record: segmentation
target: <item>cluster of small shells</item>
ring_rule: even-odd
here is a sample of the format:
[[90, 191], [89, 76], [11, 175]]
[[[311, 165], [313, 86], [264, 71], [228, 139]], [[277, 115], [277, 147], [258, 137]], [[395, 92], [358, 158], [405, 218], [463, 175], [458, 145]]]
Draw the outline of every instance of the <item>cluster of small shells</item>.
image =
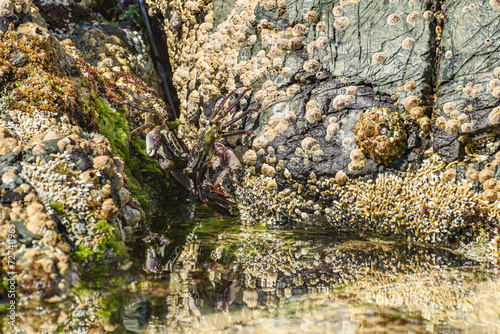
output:
[[16, 14], [30, 14], [31, 0], [0, 0], [0, 17], [9, 17]]
[[[355, 142], [361, 149], [359, 153], [351, 152], [351, 160], [350, 171], [355, 171], [363, 168], [361, 163], [364, 159], [363, 153], [367, 155], [372, 159], [380, 163], [387, 164], [393, 160], [399, 158], [404, 152], [406, 148], [406, 132], [405, 127], [399, 113], [390, 110], [386, 108], [379, 108], [375, 107], [362, 113], [359, 117], [354, 128]], [[413, 107], [413, 102], [408, 106], [407, 110]]]
[[465, 132], [470, 132], [472, 128], [472, 125], [469, 121], [469, 117], [468, 115], [457, 110], [455, 104], [451, 102], [449, 102], [443, 105], [443, 111], [447, 117], [451, 117], [447, 120], [445, 117], [438, 117], [435, 122], [437, 127], [444, 130], [450, 134], [456, 134], [460, 131]]
[[[266, 188], [270, 178], [253, 174], [251, 169], [245, 169], [243, 176], [234, 180], [237, 185], [236, 196], [242, 221], [252, 224], [263, 222], [270, 224], [286, 221], [296, 221], [305, 224], [325, 220], [336, 227], [370, 231], [405, 236], [410, 240], [447, 243], [454, 237], [458, 237], [462, 229], [467, 227], [469, 223], [465, 217], [476, 205], [489, 209], [489, 219], [499, 218], [500, 214], [495, 201], [490, 204], [479, 194], [472, 190], [472, 180], [459, 178], [456, 171], [436, 156], [431, 156], [417, 169], [411, 169], [401, 174], [385, 173], [378, 174], [377, 180], [350, 179], [341, 170], [333, 177], [316, 177], [315, 173], [311, 173], [306, 186], [296, 181], [286, 168], [275, 169], [282, 174], [286, 184], [282, 191]], [[364, 157], [356, 150], [352, 158], [359, 162]], [[493, 178], [491, 169], [482, 173], [489, 179]], [[313, 203], [311, 196], [320, 197]], [[493, 186], [493, 181], [489, 181], [487, 188]], [[331, 203], [330, 207], [318, 203]]]
[[496, 174], [497, 168], [500, 164], [500, 152], [498, 152], [494, 155], [494, 159], [490, 162], [485, 164], [481, 170], [477, 170], [471, 167], [467, 169], [466, 178], [471, 182], [478, 182], [482, 185], [483, 191], [481, 195], [484, 200], [490, 203], [495, 203], [500, 197], [500, 181], [496, 179]]

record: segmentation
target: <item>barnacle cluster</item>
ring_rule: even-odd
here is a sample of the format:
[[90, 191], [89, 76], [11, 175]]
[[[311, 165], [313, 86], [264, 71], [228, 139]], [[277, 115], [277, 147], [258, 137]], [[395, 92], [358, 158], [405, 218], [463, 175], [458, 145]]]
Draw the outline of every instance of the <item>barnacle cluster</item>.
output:
[[386, 108], [379, 108], [375, 107], [362, 113], [354, 126], [355, 142], [368, 157], [380, 163], [388, 164], [395, 159], [399, 158], [404, 152], [406, 148], [406, 132], [404, 124], [398, 112], [394, 112]]
[[[410, 240], [451, 244], [465, 237], [464, 231], [475, 231], [479, 235], [479, 229], [487, 228], [490, 220], [500, 218], [500, 212], [495, 203], [488, 204], [473, 188], [473, 183], [462, 176], [468, 166], [449, 165], [433, 155], [418, 168], [410, 168], [407, 172], [397, 174], [390, 172], [380, 173], [375, 180], [349, 179], [343, 171], [338, 172], [335, 177], [311, 175], [305, 187], [291, 175], [282, 179], [285, 183], [282, 190], [269, 190], [263, 186], [269, 178], [253, 174], [247, 170], [235, 181], [237, 185], [236, 196], [242, 220], [247, 223], [264, 222], [271, 224], [286, 221], [296, 221], [305, 224], [311, 223], [318, 224], [322, 222], [341, 228], [350, 228], [382, 234], [401, 235]], [[354, 152], [352, 158], [359, 162], [363, 159], [361, 152]]]

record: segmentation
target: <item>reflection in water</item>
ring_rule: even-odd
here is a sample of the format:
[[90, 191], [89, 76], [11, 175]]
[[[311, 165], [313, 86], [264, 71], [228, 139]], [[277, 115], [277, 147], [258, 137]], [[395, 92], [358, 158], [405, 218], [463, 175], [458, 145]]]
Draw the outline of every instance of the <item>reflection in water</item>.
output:
[[495, 270], [445, 249], [425, 247], [331, 230], [275, 229], [241, 226], [236, 219], [216, 219], [210, 212], [182, 209], [174, 220], [161, 217], [151, 223], [151, 235], [131, 246], [138, 258], [133, 258], [131, 268], [111, 272], [97, 269], [89, 275], [81, 275], [81, 286], [74, 290], [73, 302], [63, 305], [35, 305], [20, 316], [21, 325], [36, 332], [115, 333], [347, 333], [430, 333], [500, 333], [500, 281]]
[[[139, 315], [146, 325], [145, 333], [187, 332], [208, 333], [216, 331], [239, 332], [280, 332], [285, 333], [320, 332], [343, 333], [388, 331], [392, 332], [455, 332], [461, 330], [471, 330], [489, 332], [499, 331], [500, 282], [490, 270], [479, 269], [479, 264], [444, 249], [429, 248], [325, 230], [264, 230], [241, 226], [235, 221], [212, 218], [180, 223], [187, 236], [178, 235], [179, 226], [170, 228], [164, 235], [171, 241], [158, 252], [159, 243], [151, 242], [147, 254], [147, 263], [161, 263], [163, 270], [161, 277], [147, 265], [150, 275], [129, 286], [129, 293], [138, 297], [150, 312], [145, 312], [133, 302], [126, 310], [138, 310], [124, 314], [124, 325], [130, 330], [135, 328], [126, 322]], [[151, 254], [157, 254], [153, 262]]]

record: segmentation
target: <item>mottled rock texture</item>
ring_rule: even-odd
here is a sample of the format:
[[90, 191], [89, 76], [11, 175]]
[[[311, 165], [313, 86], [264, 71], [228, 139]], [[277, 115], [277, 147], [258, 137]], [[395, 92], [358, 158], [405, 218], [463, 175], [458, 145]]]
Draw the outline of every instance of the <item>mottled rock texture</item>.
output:
[[[247, 165], [234, 180], [236, 200], [243, 220], [250, 222], [297, 222], [309, 224], [329, 223], [338, 226], [390, 234], [397, 233], [416, 240], [451, 243], [473, 240], [467, 236], [485, 228], [489, 239], [494, 239], [497, 233], [499, 208], [496, 199], [497, 137], [499, 93], [498, 28], [500, 13], [497, 2], [486, 0], [476, 2], [428, 0], [354, 1], [345, 0], [332, 2], [275, 0], [261, 1], [149, 1], [151, 15], [163, 18], [174, 75], [173, 79], [181, 104], [181, 133], [191, 145], [222, 96], [238, 87], [250, 87], [255, 91], [249, 106], [260, 108], [259, 116], [247, 118], [240, 126], [255, 130], [255, 137], [246, 136], [229, 142]], [[356, 139], [355, 129], [360, 115], [373, 108], [381, 108], [399, 114], [401, 134], [391, 139], [392, 131], [381, 123], [373, 143], [367, 145]], [[390, 147], [398, 149], [382, 159], [380, 151]]]
[[[136, 37], [137, 49], [126, 52], [127, 44], [112, 34], [105, 34], [103, 25], [88, 28], [89, 23], [82, 23], [84, 32], [75, 31], [70, 35], [70, 30], [77, 27], [73, 21], [64, 31], [47, 24], [30, 1], [1, 1], [0, 6], [0, 244], [1, 297], [6, 300], [7, 271], [16, 272], [18, 327], [33, 332], [39, 331], [41, 321], [48, 332], [56, 331], [58, 324], [66, 320], [44, 316], [31, 323], [33, 303], [57, 303], [69, 310], [72, 306], [66, 304], [71, 297], [71, 290], [78, 281], [77, 262], [86, 267], [119, 268], [129, 257], [124, 243], [143, 235], [145, 216], [138, 199], [146, 206], [150, 201], [141, 182], [144, 175], [155, 175], [155, 185], [167, 186], [167, 176], [147, 156], [143, 142], [131, 136], [131, 130], [143, 122], [143, 112], [166, 115], [166, 108], [158, 94], [138, 77], [134, 71], [142, 72], [142, 66], [127, 66], [133, 57], [145, 52], [144, 44]], [[102, 59], [93, 63], [87, 44], [81, 44], [77, 34], [97, 37], [95, 52]], [[116, 27], [108, 31], [127, 34]], [[109, 49], [109, 54], [102, 54], [104, 49]]]

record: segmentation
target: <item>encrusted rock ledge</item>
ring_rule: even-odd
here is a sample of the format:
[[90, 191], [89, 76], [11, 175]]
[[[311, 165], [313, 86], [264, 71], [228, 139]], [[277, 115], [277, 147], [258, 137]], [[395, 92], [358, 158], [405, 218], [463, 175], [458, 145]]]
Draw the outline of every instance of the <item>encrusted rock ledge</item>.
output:
[[497, 0], [484, 0], [476, 2], [431, 0], [389, 1], [342, 0], [338, 2], [272, 0], [266, 1], [210, 1], [148, 0], [151, 14], [163, 19], [168, 40], [174, 83], [181, 101], [181, 133], [188, 142], [195, 139], [221, 97], [236, 88], [249, 87], [255, 91], [249, 106], [261, 109], [259, 116], [245, 120], [238, 126], [254, 130], [256, 137], [245, 136], [228, 142], [245, 164], [241, 173], [233, 178], [234, 195], [243, 221], [250, 224], [261, 222], [269, 224], [294, 223], [314, 225], [324, 223], [338, 227], [398, 236], [413, 241], [450, 245], [485, 244], [483, 254], [498, 259], [500, 209], [498, 173], [498, 128], [500, 63], [496, 62], [499, 36], [497, 25], [500, 6]]
[[[152, 205], [151, 198], [141, 182], [146, 175], [154, 175], [157, 185], [163, 188], [168, 187], [168, 175], [159, 169], [147, 156], [143, 141], [130, 135], [131, 130], [143, 123], [144, 111], [166, 116], [167, 110], [159, 95], [137, 76], [147, 77], [152, 86], [155, 82], [151, 63], [140, 33], [135, 33], [127, 42], [135, 43], [133, 51], [119, 38], [103, 31], [104, 27], [87, 23], [79, 26], [74, 23], [65, 29], [58, 29], [57, 33], [48, 26], [30, 1], [21, 1], [21, 8], [12, 1], [1, 1], [0, 6], [0, 257], [2, 277], [0, 295], [5, 297], [7, 272], [16, 272], [18, 310], [28, 310], [33, 300], [66, 305], [72, 288], [78, 280], [77, 265], [90, 268], [95, 265], [110, 268], [127, 266], [128, 253], [125, 243], [143, 235], [145, 218], [143, 208]], [[47, 328], [57, 328], [56, 320], [42, 317], [40, 321], [45, 322]], [[29, 313], [19, 313], [19, 321], [29, 327]], [[89, 51], [89, 34], [94, 36], [94, 59]], [[126, 34], [120, 28], [113, 28], [112, 32]], [[98, 53], [106, 49], [107, 54]]]

